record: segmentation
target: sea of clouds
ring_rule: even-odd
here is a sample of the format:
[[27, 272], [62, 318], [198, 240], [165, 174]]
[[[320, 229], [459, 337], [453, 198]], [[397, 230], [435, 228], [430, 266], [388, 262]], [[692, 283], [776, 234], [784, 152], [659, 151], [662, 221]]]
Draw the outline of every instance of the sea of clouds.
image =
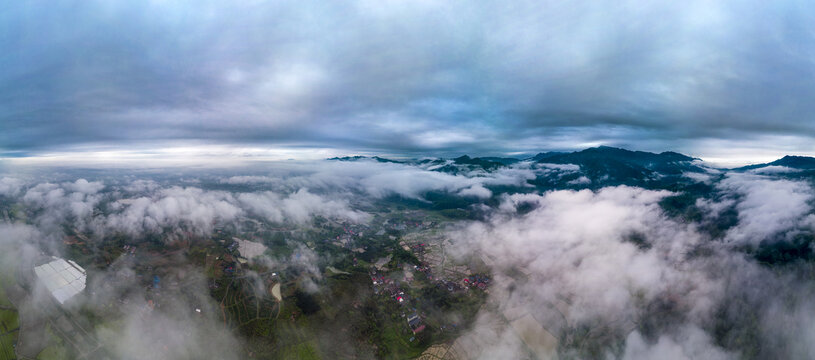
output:
[[[288, 164], [220, 173], [168, 175], [135, 172], [125, 177], [84, 176], [66, 172], [0, 176], [0, 195], [5, 203], [18, 205], [24, 218], [5, 218], [0, 226], [0, 245], [7, 250], [0, 258], [33, 259], [42, 252], [60, 253], [66, 225], [89, 235], [92, 241], [102, 241], [111, 234], [158, 234], [169, 239], [208, 236], [218, 226], [250, 217], [281, 224], [307, 224], [316, 216], [360, 223], [371, 221], [370, 205], [390, 196], [423, 201], [429, 191], [470, 199], [483, 215], [477, 220], [452, 221], [445, 234], [454, 245], [454, 257], [477, 258], [487, 264], [493, 280], [488, 301], [465, 336], [481, 344], [475, 358], [525, 358], [530, 352], [509, 324], [528, 315], [559, 341], [558, 352], [564, 358], [681, 359], [804, 358], [815, 356], [815, 329], [810, 320], [815, 316], [814, 287], [809, 263], [797, 262], [774, 268], [759, 263], [744, 249], [815, 232], [812, 183], [780, 177], [786, 171], [725, 173], [692, 180], [713, 185], [713, 195], [695, 200], [703, 219], [697, 222], [666, 215], [659, 203], [676, 192], [624, 186], [539, 192], [526, 181], [541, 177], [556, 177], [581, 171], [578, 166], [550, 166], [522, 163], [493, 172], [473, 171], [452, 175], [433, 171], [422, 166], [369, 161], [347, 162], [326, 161]], [[190, 281], [189, 295], [150, 315], [135, 315], [146, 300], [134, 280], [88, 297], [86, 305], [107, 303], [105, 297], [126, 295], [134, 300], [120, 310], [121, 326], [96, 330], [98, 338], [119, 358], [198, 358], [216, 354], [226, 359], [238, 356], [221, 350], [244, 341], [218, 324], [217, 305], [208, 295], [204, 279]], [[297, 257], [270, 260], [312, 275], [304, 287], [317, 292], [320, 285], [319, 256], [305, 246], [296, 246]], [[704, 230], [703, 223], [735, 209], [738, 222], [717, 237]], [[203, 316], [188, 314], [190, 297], [205, 310]], [[519, 191], [492, 192], [493, 186], [515, 186]], [[165, 348], [148, 346], [159, 339], [176, 345]], [[127, 272], [127, 265], [115, 270]]]

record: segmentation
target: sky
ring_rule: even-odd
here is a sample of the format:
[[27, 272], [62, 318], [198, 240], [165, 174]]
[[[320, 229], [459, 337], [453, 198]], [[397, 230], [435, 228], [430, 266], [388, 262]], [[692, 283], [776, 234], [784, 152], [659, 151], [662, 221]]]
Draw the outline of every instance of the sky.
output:
[[0, 10], [0, 158], [59, 159], [210, 157], [316, 158], [349, 154], [379, 154], [397, 156], [503, 155], [518, 156], [549, 150], [575, 150], [602, 144], [649, 151], [675, 150], [716, 163], [765, 162], [788, 154], [815, 155], [815, 19], [815, 3], [808, 1], [619, 1], [604, 3], [589, 1], [307, 1], [257, 1], [73, 1], [12, 3]]

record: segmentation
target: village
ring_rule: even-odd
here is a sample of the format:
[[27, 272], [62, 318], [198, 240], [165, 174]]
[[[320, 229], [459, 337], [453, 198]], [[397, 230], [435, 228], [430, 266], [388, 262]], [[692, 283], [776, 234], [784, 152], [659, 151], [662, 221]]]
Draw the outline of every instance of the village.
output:
[[[380, 214], [368, 223], [355, 223], [343, 220], [319, 218], [306, 225], [273, 224], [254, 218], [244, 219], [236, 224], [216, 225], [211, 236], [201, 237], [187, 232], [180, 236], [133, 238], [115, 233], [97, 248], [94, 240], [77, 229], [71, 229], [62, 241], [66, 249], [64, 262], [81, 271], [83, 284], [54, 292], [51, 308], [62, 315], [51, 327], [57, 332], [53, 341], [31, 343], [31, 331], [23, 332], [19, 342], [24, 353], [34, 354], [58, 345], [62, 352], [105, 358], [104, 343], [87, 329], [124, 316], [134, 316], [148, 322], [157, 313], [182, 310], [192, 318], [214, 318], [228, 328], [253, 338], [272, 340], [277, 332], [307, 327], [313, 317], [326, 318], [320, 321], [334, 321], [349, 308], [362, 308], [363, 303], [373, 301], [372, 314], [349, 318], [352, 328], [363, 329], [368, 315], [377, 317], [390, 336], [371, 343], [378, 353], [393, 352], [412, 357], [420, 354], [430, 343], [454, 338], [478, 310], [489, 292], [491, 278], [487, 272], [452, 258], [445, 249], [453, 245], [443, 237], [444, 218], [430, 216], [424, 211], [409, 210]], [[269, 346], [257, 345], [252, 352], [259, 356], [282, 349], [318, 351], [307, 339], [288, 343], [273, 342]], [[97, 303], [92, 318], [101, 323], [93, 324], [70, 307], [89, 299]], [[334, 294], [368, 287], [352, 302], [338, 302]], [[313, 261], [317, 274], [295, 264], [302, 261]], [[201, 299], [192, 289], [205, 288], [212, 300]], [[43, 276], [40, 269], [52, 269], [41, 264], [35, 276]], [[172, 346], [159, 339], [156, 347]], [[307, 289], [312, 281], [320, 290]], [[464, 316], [447, 316], [460, 311]], [[186, 304], [184, 309], [177, 309], [177, 304]], [[18, 298], [26, 298], [22, 290]]]

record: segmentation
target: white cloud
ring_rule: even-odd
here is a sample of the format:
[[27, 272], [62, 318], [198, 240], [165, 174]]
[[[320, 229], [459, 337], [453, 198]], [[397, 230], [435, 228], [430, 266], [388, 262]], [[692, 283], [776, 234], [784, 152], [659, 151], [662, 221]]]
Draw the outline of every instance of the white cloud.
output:
[[152, 180], [148, 179], [138, 179], [133, 181], [122, 187], [122, 190], [126, 191], [126, 192], [139, 194], [144, 193], [151, 192], [159, 188], [159, 184]]
[[18, 195], [21, 191], [25, 183], [20, 179], [15, 178], [11, 177], [4, 177], [0, 179], [0, 195], [13, 196], [11, 197]]
[[215, 223], [233, 221], [244, 211], [236, 206], [234, 198], [230, 193], [215, 191], [206, 191], [196, 188], [172, 187], [160, 190], [154, 198], [143, 197], [136, 199], [121, 212], [109, 216], [106, 220], [107, 227], [132, 234], [139, 234], [147, 232], [158, 232], [165, 228], [170, 228], [192, 232], [200, 235], [210, 233]]
[[71, 191], [86, 194], [95, 194], [104, 188], [104, 184], [100, 182], [90, 182], [84, 179], [79, 179], [72, 183], [67, 183], [63, 185], [64, 189]]
[[708, 173], [690, 172], [683, 172], [682, 175], [683, 176], [695, 181], [708, 184], [712, 181], [713, 177], [712, 175]]
[[36, 221], [45, 231], [60, 231], [60, 225], [70, 219], [75, 227], [82, 229], [87, 225], [87, 220], [93, 215], [93, 210], [101, 200], [101, 195], [97, 193], [105, 186], [100, 182], [89, 182], [83, 178], [71, 183], [66, 183], [59, 185], [51, 183], [42, 183], [29, 188], [22, 197], [23, 203], [33, 209], [43, 210], [37, 214]]
[[221, 183], [230, 184], [258, 184], [278, 181], [279, 179], [274, 178], [266, 176], [234, 176], [227, 178], [220, 181]]
[[731, 173], [716, 186], [719, 190], [740, 195], [735, 199], [739, 217], [738, 225], [730, 229], [726, 235], [726, 241], [756, 245], [780, 232], [801, 226], [806, 216], [812, 209], [811, 202], [815, 197], [815, 191], [805, 182], [777, 179], [756, 175]]
[[[625, 337], [646, 314], [643, 309], [647, 304], [679, 296], [678, 308], [686, 321], [703, 323], [723, 294], [720, 280], [705, 271], [704, 261], [687, 259], [687, 253], [701, 242], [702, 236], [691, 226], [675, 222], [663, 215], [658, 202], [672, 193], [620, 186], [593, 191], [552, 191], [542, 195], [520, 194], [507, 196], [496, 214], [486, 223], [474, 222], [461, 230], [450, 234], [462, 256], [480, 256], [492, 270], [494, 279], [490, 295], [504, 317], [511, 321], [528, 313], [551, 333], [558, 336], [570, 328], [580, 326], [603, 326], [601, 333]], [[515, 215], [514, 208], [520, 203], [533, 203], [536, 207], [530, 212], [521, 216]]]
[[458, 195], [463, 196], [469, 196], [476, 197], [482, 199], [487, 199], [492, 196], [492, 192], [488, 189], [487, 189], [480, 185], [474, 185], [468, 188], [458, 191]]
[[772, 166], [767, 166], [754, 169], [748, 171], [749, 173], [766, 175], [779, 174], [799, 172], [801, 170], [797, 169], [783, 166], [770, 165]]
[[648, 360], [653, 359], [676, 360], [691, 360], [695, 359], [716, 360], [724, 360], [738, 358], [733, 354], [729, 353], [714, 345], [709, 335], [699, 328], [689, 326], [678, 329], [675, 338], [667, 335], [660, 336], [656, 343], [650, 345], [639, 332], [633, 332], [627, 337], [624, 354], [622, 360]]
[[310, 192], [306, 189], [301, 189], [296, 192], [285, 197], [273, 192], [247, 193], [242, 193], [236, 196], [242, 207], [249, 211], [274, 222], [289, 221], [300, 223], [308, 222], [314, 214], [332, 218], [340, 218], [362, 223], [369, 218], [368, 214], [351, 209], [346, 201], [328, 199]]
[[542, 163], [537, 163], [537, 167], [541, 168], [557, 170], [567, 172], [575, 172], [580, 170], [580, 166], [573, 164], [562, 164]]
[[572, 180], [567, 183], [570, 185], [582, 185], [589, 184], [592, 182], [591, 181], [588, 177], [584, 176], [580, 176], [579, 178]]

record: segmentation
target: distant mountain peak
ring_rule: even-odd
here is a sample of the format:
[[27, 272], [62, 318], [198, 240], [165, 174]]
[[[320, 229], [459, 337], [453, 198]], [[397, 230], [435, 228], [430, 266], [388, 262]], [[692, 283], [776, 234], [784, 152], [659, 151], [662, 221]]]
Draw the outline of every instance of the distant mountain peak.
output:
[[661, 175], [680, 175], [686, 172], [700, 172], [704, 170], [691, 163], [695, 158], [675, 152], [668, 152], [656, 153], [641, 151], [634, 151], [626, 149], [608, 146], [599, 146], [569, 153], [542, 153], [537, 155], [532, 159], [539, 163], [572, 164], [580, 166], [582, 172], [592, 180], [605, 181], [613, 183], [627, 183], [633, 180], [644, 182], [654, 179]]
[[779, 159], [768, 164], [770, 165], [783, 166], [794, 168], [805, 169], [815, 169], [815, 158], [806, 156], [787, 155]]
[[755, 164], [742, 167], [733, 170], [749, 170], [758, 169], [770, 166], [780, 166], [802, 170], [810, 170], [815, 169], [815, 158], [807, 156], [785, 155], [784, 157], [768, 163]]
[[358, 155], [354, 156], [335, 157], [329, 158], [326, 160], [335, 161], [350, 161], [369, 160], [373, 160], [378, 162], [387, 163], [401, 163], [403, 162], [376, 156], [371, 157], [365, 156]]
[[[647, 152], [645, 151], [630, 150], [622, 148], [600, 145], [602, 146], [593, 147], [567, 154], [566, 156], [573, 154], [580, 154], [606, 158], [613, 158], [620, 160], [626, 159], [630, 160], [654, 162], [673, 162], [692, 161], [697, 159], [677, 152], [669, 151], [658, 153]], [[546, 157], [551, 158], [552, 156]]]
[[536, 161], [539, 161], [543, 159], [555, 156], [566, 154], [565, 152], [559, 152], [552, 151], [548, 152], [541, 152], [537, 154], [528, 160]]

